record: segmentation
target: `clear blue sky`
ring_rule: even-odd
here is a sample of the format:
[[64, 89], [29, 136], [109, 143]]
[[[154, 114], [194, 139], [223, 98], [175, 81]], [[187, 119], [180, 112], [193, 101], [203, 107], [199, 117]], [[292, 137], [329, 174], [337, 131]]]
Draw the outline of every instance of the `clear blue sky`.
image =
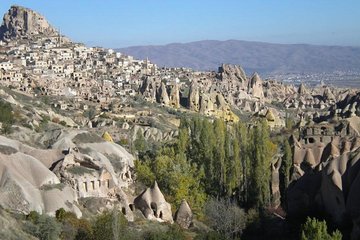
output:
[[100, 45], [106, 47], [121, 47], [133, 45], [163, 44], [175, 42], [188, 42], [200, 40], [223, 40], [232, 39], [284, 43], [302, 43], [336, 45], [349, 45], [360, 46], [360, 0], [211, 0], [55, 0], [1, 0], [0, 13], [5, 13], [12, 4], [16, 4], [28, 7], [43, 14], [50, 22], [73, 40], [86, 43], [90, 45]]

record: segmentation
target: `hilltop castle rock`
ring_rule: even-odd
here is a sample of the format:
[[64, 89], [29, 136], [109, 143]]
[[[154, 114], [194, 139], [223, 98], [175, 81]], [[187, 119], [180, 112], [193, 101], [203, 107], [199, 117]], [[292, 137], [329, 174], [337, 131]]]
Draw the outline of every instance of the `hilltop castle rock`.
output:
[[11, 6], [8, 12], [4, 15], [3, 22], [0, 28], [0, 39], [5, 40], [16, 38], [21, 38], [30, 36], [35, 35], [46, 35], [50, 36], [54, 35], [54, 36], [59, 34], [48, 22], [43, 16], [30, 9], [19, 6]]

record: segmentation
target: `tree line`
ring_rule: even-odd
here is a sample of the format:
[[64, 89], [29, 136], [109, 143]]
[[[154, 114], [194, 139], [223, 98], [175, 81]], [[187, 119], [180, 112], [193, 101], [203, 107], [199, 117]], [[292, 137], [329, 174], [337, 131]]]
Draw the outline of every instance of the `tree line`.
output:
[[250, 127], [241, 122], [228, 124], [219, 119], [212, 120], [198, 117], [189, 119], [182, 119], [180, 124], [179, 133], [177, 141], [158, 148], [153, 151], [144, 146], [145, 142], [139, 134], [134, 145], [139, 147], [139, 159], [136, 164], [137, 176], [139, 181], [149, 185], [156, 180], [170, 202], [179, 204], [185, 197], [195, 211], [200, 211], [208, 198], [230, 198], [238, 202], [244, 208], [260, 208], [268, 206], [271, 202], [270, 186], [272, 158], [277, 151], [277, 145], [270, 139], [269, 128], [265, 120], [254, 122]]

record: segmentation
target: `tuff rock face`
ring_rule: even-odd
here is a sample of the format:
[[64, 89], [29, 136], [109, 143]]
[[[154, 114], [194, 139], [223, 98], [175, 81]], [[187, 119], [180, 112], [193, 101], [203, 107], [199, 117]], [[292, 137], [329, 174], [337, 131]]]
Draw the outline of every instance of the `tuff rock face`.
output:
[[171, 107], [175, 108], [179, 108], [180, 106], [180, 92], [178, 84], [174, 84], [171, 88], [170, 90], [169, 99], [169, 103]]
[[190, 87], [189, 95], [188, 100], [188, 106], [190, 110], [195, 111], [199, 111], [200, 107], [199, 99], [200, 99], [199, 89], [197, 85], [193, 83]]
[[164, 83], [161, 83], [161, 85], [158, 91], [158, 102], [166, 106], [170, 106], [169, 105], [170, 100], [167, 92], [166, 87]]
[[175, 214], [175, 222], [181, 226], [183, 228], [188, 229], [192, 223], [193, 218], [193, 214], [190, 207], [185, 199], [183, 199], [179, 208]]
[[148, 188], [141, 193], [138, 197], [134, 199], [134, 204], [136, 208], [140, 210], [147, 219], [152, 220], [156, 220], [160, 222], [166, 222], [173, 223], [173, 221], [171, 209], [171, 205], [165, 200], [164, 196], [160, 190], [158, 186], [157, 182], [155, 182], [153, 187]]
[[324, 212], [332, 221], [340, 226], [352, 223], [352, 239], [359, 239], [360, 233], [360, 213], [358, 205], [359, 199], [359, 179], [360, 140], [359, 136], [360, 124], [360, 117], [354, 116], [332, 124], [314, 124], [303, 128], [300, 140], [292, 139], [293, 145], [293, 169], [292, 182], [287, 191], [287, 210], [288, 216], [292, 217], [303, 216], [318, 211]]
[[252, 77], [249, 82], [249, 93], [253, 95], [253, 97], [260, 99], [263, 99], [264, 97], [263, 86], [263, 82], [260, 77], [256, 72]]
[[50, 215], [55, 215], [55, 211], [60, 208], [73, 212], [80, 217], [81, 213], [76, 205], [77, 201], [77, 197], [74, 189], [67, 185], [61, 186], [59, 178], [47, 167], [63, 158], [61, 151], [53, 150], [43, 150], [35, 149], [19, 142], [0, 136], [0, 205], [9, 209], [27, 214], [31, 211], [36, 211], [42, 213], [46, 213]]
[[243, 85], [246, 86], [247, 80], [245, 72], [241, 67], [237, 65], [224, 64], [220, 67], [219, 68], [219, 76], [221, 80], [225, 80], [226, 81], [232, 79], [230, 80], [235, 80], [245, 84]]
[[58, 33], [48, 22], [43, 16], [37, 13], [30, 9], [18, 6], [11, 6], [8, 12], [4, 15], [2, 24], [0, 28], [0, 39], [5, 40], [16, 38], [21, 38], [27, 36], [43, 34], [44, 35], [57, 35]]

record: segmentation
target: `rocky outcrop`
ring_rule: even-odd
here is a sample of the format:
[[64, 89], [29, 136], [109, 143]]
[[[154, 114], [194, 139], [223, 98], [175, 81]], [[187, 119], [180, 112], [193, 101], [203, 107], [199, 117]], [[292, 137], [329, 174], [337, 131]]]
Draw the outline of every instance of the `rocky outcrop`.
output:
[[323, 97], [325, 101], [336, 101], [336, 97], [335, 96], [329, 87], [326, 87], [323, 94]]
[[276, 154], [273, 159], [271, 165], [271, 186], [272, 206], [275, 208], [279, 207], [281, 203], [280, 198], [281, 200], [280, 189], [280, 175], [279, 170], [281, 166], [282, 160], [282, 155], [280, 154]]
[[134, 204], [136, 208], [140, 210], [147, 219], [152, 220], [156, 220], [162, 222], [166, 222], [173, 223], [173, 221], [171, 209], [171, 205], [168, 203], [166, 201], [158, 186], [156, 181], [153, 186], [143, 191], [139, 196], [134, 199]]
[[167, 92], [166, 87], [164, 83], [161, 83], [161, 85], [159, 89], [158, 90], [158, 94], [157, 92], [158, 98], [157, 96], [158, 102], [159, 103], [165, 106], [169, 106], [170, 100]]
[[156, 102], [157, 79], [156, 78], [147, 76], [143, 81], [141, 86], [139, 90], [140, 92], [143, 96], [146, 101], [151, 102]]
[[6, 40], [14, 38], [30, 37], [36, 35], [47, 35], [49, 36], [58, 35], [58, 33], [48, 22], [43, 16], [37, 13], [30, 9], [19, 6], [11, 6], [8, 12], [4, 15], [2, 24], [0, 28], [0, 39]]
[[226, 64], [222, 64], [221, 68], [220, 66], [219, 69], [219, 74], [218, 76], [220, 80], [225, 81], [235, 81], [239, 82], [242, 86], [244, 88], [248, 87], [247, 86], [247, 78], [245, 72], [242, 68], [241, 66], [237, 65]]
[[6, 208], [18, 211], [26, 214], [32, 211], [54, 215], [56, 210], [60, 208], [73, 212], [80, 217], [82, 213], [78, 208], [78, 199], [85, 198], [105, 198], [110, 204], [106, 204], [105, 208], [116, 207], [120, 208], [130, 222], [134, 220], [131, 191], [127, 191], [129, 196], [124, 193], [123, 189], [128, 189], [133, 182], [132, 177], [132, 170], [134, 166], [134, 157], [119, 145], [105, 140], [95, 134], [84, 131], [74, 130], [52, 130], [35, 140], [50, 149], [36, 149], [17, 141], [0, 136], [0, 205]]
[[187, 229], [191, 226], [193, 218], [193, 214], [190, 207], [185, 199], [183, 199], [179, 208], [175, 214], [175, 222], [181, 226], [183, 228]]
[[214, 110], [214, 105], [213, 100], [212, 100], [210, 95], [208, 94], [203, 93], [201, 96], [200, 101], [200, 107], [199, 112], [205, 115], [211, 116], [215, 109]]
[[[31, 211], [36, 211], [49, 214], [54, 215], [56, 210], [63, 207], [65, 210], [74, 212], [77, 216], [81, 216], [81, 211], [76, 207], [77, 200], [77, 196], [74, 189], [67, 185], [61, 183], [58, 177], [44, 165], [41, 161], [30, 155], [35, 150], [17, 141], [11, 140], [1, 136], [0, 137], [1, 148], [0, 153], [0, 205], [6, 208], [21, 212], [27, 214]], [[54, 163], [58, 161], [58, 155], [54, 155], [52, 151], [47, 152], [43, 150], [43, 154]]]
[[188, 99], [188, 106], [190, 110], [198, 112], [200, 108], [200, 95], [198, 86], [194, 83], [192, 83], [190, 87]]
[[288, 190], [288, 213], [292, 216], [307, 214], [313, 211], [320, 210], [324, 211], [331, 219], [335, 223], [339, 225], [347, 224], [348, 221], [352, 221], [353, 225], [352, 234], [352, 239], [358, 239], [360, 236], [360, 209], [359, 207], [360, 195], [358, 190], [360, 186], [360, 174], [359, 169], [360, 150], [358, 149], [353, 152], [344, 152], [342, 155], [332, 158], [326, 162], [320, 164], [316, 170], [303, 176]]
[[177, 84], [173, 84], [170, 89], [169, 100], [169, 105], [174, 108], [179, 108], [180, 106], [180, 92], [179, 85]]
[[358, 192], [359, 185], [356, 179], [359, 179], [360, 139], [359, 131], [360, 125], [360, 121], [359, 117], [353, 117], [331, 124], [321, 124], [306, 126], [302, 131], [300, 140], [292, 139], [293, 145], [293, 169], [292, 182], [287, 190], [287, 212], [289, 217], [305, 216], [317, 212], [325, 213], [335, 223], [341, 226], [351, 221], [353, 222], [352, 239], [358, 239], [360, 236], [360, 211], [358, 207], [358, 202], [360, 199]]
[[307, 88], [304, 83], [301, 83], [298, 89], [298, 94], [301, 95], [305, 95], [309, 94], [309, 90]]
[[254, 74], [251, 78], [249, 82], [248, 90], [249, 92], [252, 96], [261, 100], [264, 98], [263, 86], [263, 82], [260, 77], [257, 73], [254, 73]]

